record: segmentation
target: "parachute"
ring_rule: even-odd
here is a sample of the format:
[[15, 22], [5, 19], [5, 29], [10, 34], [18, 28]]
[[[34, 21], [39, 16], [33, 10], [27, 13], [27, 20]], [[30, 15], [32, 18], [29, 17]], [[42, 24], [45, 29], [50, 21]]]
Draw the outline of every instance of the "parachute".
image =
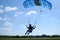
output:
[[23, 2], [23, 6], [26, 8], [35, 7], [36, 6], [40, 6], [50, 9], [52, 9], [52, 5], [49, 1], [45, 0], [27, 0]]

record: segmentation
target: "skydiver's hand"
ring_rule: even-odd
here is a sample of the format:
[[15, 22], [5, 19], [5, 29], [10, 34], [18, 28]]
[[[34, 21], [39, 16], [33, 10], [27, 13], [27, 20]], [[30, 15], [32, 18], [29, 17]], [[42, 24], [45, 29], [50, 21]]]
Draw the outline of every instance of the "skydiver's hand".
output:
[[36, 27], [36, 26], [35, 25], [35, 27]]
[[27, 28], [27, 25], [26, 26]]

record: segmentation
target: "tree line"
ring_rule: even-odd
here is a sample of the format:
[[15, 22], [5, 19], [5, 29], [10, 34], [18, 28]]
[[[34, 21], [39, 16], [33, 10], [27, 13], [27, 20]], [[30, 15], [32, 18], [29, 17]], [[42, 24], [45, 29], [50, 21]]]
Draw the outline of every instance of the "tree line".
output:
[[0, 38], [60, 38], [60, 35], [46, 35], [42, 34], [44, 35], [37, 35], [33, 36], [33, 35], [28, 36], [30, 35], [25, 36], [27, 35], [23, 36], [18, 36], [20, 35], [12, 36], [4, 35], [0, 35]]

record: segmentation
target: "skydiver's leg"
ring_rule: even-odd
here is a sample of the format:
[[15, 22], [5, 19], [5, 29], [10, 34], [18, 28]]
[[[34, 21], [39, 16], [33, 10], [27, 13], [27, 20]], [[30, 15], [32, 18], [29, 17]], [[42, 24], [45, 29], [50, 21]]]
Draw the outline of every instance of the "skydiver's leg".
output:
[[24, 34], [27, 34], [27, 30], [26, 33]]
[[30, 32], [26, 33], [29, 34], [30, 34]]
[[27, 34], [27, 30], [26, 33], [24, 34]]
[[25, 34], [29, 34], [29, 30], [27, 30]]
[[25, 35], [28, 34], [32, 33], [33, 30], [27, 30], [25, 34]]

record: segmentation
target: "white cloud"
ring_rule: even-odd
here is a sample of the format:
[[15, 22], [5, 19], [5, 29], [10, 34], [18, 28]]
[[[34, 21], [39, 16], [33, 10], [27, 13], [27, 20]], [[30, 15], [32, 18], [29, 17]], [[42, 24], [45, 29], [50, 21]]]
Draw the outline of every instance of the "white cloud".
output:
[[3, 18], [3, 20], [8, 20], [8, 18]]
[[2, 20], [1, 16], [0, 19], [1, 20]]
[[1, 9], [0, 8], [0, 13], [3, 13], [5, 11]]
[[0, 28], [0, 30], [5, 31], [11, 31], [11, 29], [9, 28]]
[[17, 7], [5, 7], [5, 11], [14, 11], [18, 9]]
[[9, 20], [9, 18], [4, 18], [0, 17], [0, 20], [7, 21], [5, 20]]
[[15, 13], [14, 17], [18, 17], [17, 13], [16, 15]]
[[[0, 9], [0, 13], [2, 13], [11, 11], [15, 11], [19, 8], [17, 7], [4, 7], [4, 9]], [[2, 5], [1, 7], [3, 7]]]
[[26, 13], [29, 15], [36, 14], [37, 14], [37, 12], [33, 10]]
[[15, 13], [14, 17], [18, 17], [20, 15], [24, 14], [24, 12], [15, 12]]
[[0, 8], [3, 8], [5, 6], [1, 5], [0, 4]]
[[7, 21], [7, 22], [4, 23], [4, 26], [9, 27], [10, 27], [14, 24], [12, 23]]
[[14, 24], [8, 21], [6, 21], [3, 25], [5, 26], [1, 28], [0, 29], [0, 30], [5, 31], [11, 31], [13, 25]]
[[17, 15], [22, 14], [24, 14], [24, 12], [16, 12]]

